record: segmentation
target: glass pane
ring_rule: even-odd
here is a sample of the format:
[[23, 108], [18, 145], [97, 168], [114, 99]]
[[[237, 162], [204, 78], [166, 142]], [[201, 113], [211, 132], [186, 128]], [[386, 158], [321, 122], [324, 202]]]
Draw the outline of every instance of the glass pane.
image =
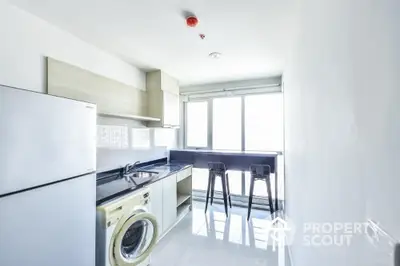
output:
[[241, 139], [242, 133], [241, 128], [242, 124], [241, 117], [241, 97], [236, 97], [234, 98], [218, 98], [213, 100], [213, 133], [212, 131], [213, 139], [213, 149], [224, 150], [241, 150]]
[[121, 253], [124, 258], [129, 259], [135, 259], [141, 256], [148, 249], [154, 234], [154, 228], [152, 223], [149, 220], [145, 219], [144, 220], [140, 220], [133, 223], [127, 230], [124, 235], [122, 239], [121, 248]]
[[154, 142], [156, 147], [166, 147], [170, 149], [176, 147], [177, 145], [177, 137], [176, 130], [174, 129], [160, 128], [158, 128], [154, 130]]
[[230, 189], [231, 194], [241, 195], [242, 193], [242, 172], [240, 171], [229, 171], [228, 173]]
[[207, 110], [208, 106], [207, 102], [187, 102], [187, 127], [186, 142], [186, 146], [191, 147], [207, 147], [207, 137], [208, 133], [207, 132], [208, 128], [207, 115]]
[[[259, 181], [255, 181], [253, 195], [255, 196], [266, 197], [267, 195], [267, 191], [266, 182], [261, 180], [257, 180]], [[250, 172], [245, 172], [245, 195], [248, 196], [249, 196], [250, 188]]]
[[192, 170], [192, 188], [196, 190], [202, 190], [206, 191], [207, 190], [208, 180], [208, 169], [194, 168]]
[[[194, 168], [192, 173], [193, 181], [192, 185], [193, 189], [202, 190], [207, 190], [208, 180], [208, 173], [209, 175], [208, 169], [204, 169]], [[228, 173], [229, 177], [229, 186], [231, 194], [240, 195], [242, 194], [242, 172], [240, 171], [234, 171], [230, 170]], [[222, 177], [218, 176], [216, 178], [214, 190], [217, 191], [222, 192], [222, 183], [221, 178]]]
[[245, 149], [248, 151], [282, 151], [283, 147], [283, 98], [281, 93], [270, 94], [258, 95], [245, 96]]

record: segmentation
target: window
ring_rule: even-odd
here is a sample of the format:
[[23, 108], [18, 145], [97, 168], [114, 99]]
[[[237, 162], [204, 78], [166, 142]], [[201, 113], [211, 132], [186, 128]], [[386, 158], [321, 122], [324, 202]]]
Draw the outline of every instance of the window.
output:
[[[230, 170], [229, 172], [229, 176], [230, 190], [231, 194], [240, 195], [242, 194], [242, 172], [240, 171], [234, 171]], [[222, 182], [220, 177], [217, 177], [215, 183], [215, 191], [223, 192], [222, 191]], [[208, 173], [208, 169], [203, 169], [206, 170], [203, 175], [205, 182], [205, 190], [207, 189]], [[195, 176], [195, 174], [192, 175]], [[198, 187], [195, 188], [198, 189]]]
[[165, 147], [169, 149], [176, 147], [176, 131], [175, 129], [161, 128], [156, 128], [154, 131], [154, 145], [157, 147]]
[[213, 149], [222, 150], [242, 150], [242, 142], [241, 140], [242, 136], [241, 105], [241, 97], [236, 97], [234, 98], [218, 98], [213, 100], [213, 126], [212, 135], [213, 143], [212, 145]]
[[281, 93], [271, 93], [269, 94], [245, 96], [245, 150], [250, 151], [283, 151], [283, 101]]
[[209, 172], [208, 174], [208, 169], [197, 168], [193, 168], [192, 171], [192, 189], [197, 190], [202, 190], [207, 191], [208, 179]]
[[283, 151], [283, 98], [282, 93], [268, 93], [264, 94], [219, 98], [212, 98], [205, 100], [186, 103], [185, 139], [186, 139], [185, 147], [190, 148], [203, 148], [219, 150], [254, 151]]
[[202, 102], [191, 102], [187, 103], [186, 108], [186, 147], [207, 147], [208, 143], [208, 138], [207, 140], [208, 132], [208, 104], [207, 100]]
[[[185, 128], [186, 148], [201, 148], [217, 150], [246, 151], [283, 151], [283, 98], [282, 93], [267, 93], [265, 94], [258, 94], [212, 98], [198, 98], [199, 101], [190, 102], [186, 103], [186, 124]], [[245, 201], [248, 197], [250, 186], [250, 176], [249, 172], [234, 171], [229, 170], [229, 177], [231, 195]], [[193, 169], [193, 190], [200, 195], [205, 194], [207, 189], [208, 175], [208, 169]], [[267, 205], [266, 197], [267, 193], [266, 183], [261, 181], [257, 181], [254, 188], [257, 204]], [[215, 186], [216, 193], [221, 193], [221, 179], [217, 178]], [[271, 191], [274, 199], [274, 177], [272, 174], [271, 179]], [[279, 193], [283, 196], [283, 191]]]
[[[263, 180], [256, 180], [254, 184], [254, 188], [253, 195], [256, 196], [265, 197], [268, 195], [267, 192], [267, 186], [265, 181]], [[245, 172], [245, 195], [248, 196], [249, 196], [250, 188], [250, 180], [251, 182], [250, 172]], [[271, 193], [273, 189], [272, 184], [273, 178], [270, 178], [271, 182]]]

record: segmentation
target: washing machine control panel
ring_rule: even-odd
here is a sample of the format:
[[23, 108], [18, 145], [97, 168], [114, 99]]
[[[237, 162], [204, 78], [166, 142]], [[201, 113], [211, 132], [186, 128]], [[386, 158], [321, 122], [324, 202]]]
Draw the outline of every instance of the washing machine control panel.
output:
[[141, 204], [143, 205], [147, 205], [149, 203], [150, 195], [148, 191], [147, 193], [143, 194], [143, 199], [141, 200]]

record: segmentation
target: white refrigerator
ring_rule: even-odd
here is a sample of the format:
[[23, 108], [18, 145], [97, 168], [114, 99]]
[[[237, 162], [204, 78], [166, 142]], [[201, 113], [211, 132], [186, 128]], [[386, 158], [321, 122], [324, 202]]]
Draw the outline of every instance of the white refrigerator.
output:
[[96, 181], [95, 173], [96, 159], [96, 105], [23, 90], [0, 86], [0, 266], [95, 266], [95, 235]]

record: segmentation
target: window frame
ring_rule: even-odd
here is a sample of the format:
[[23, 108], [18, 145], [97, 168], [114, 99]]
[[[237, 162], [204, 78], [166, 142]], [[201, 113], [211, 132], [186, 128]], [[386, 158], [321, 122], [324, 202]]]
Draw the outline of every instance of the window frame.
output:
[[[212, 145], [210, 142], [210, 136], [212, 137], [212, 130], [210, 133], [210, 120], [211, 118], [211, 128], [212, 126], [212, 116], [210, 118], [210, 114], [212, 115], [212, 108], [210, 111], [210, 101], [212, 106], [212, 99], [200, 99], [198, 100], [193, 100], [189, 102], [184, 102], [183, 108], [184, 110], [183, 114], [184, 118], [184, 125], [183, 130], [184, 128], [183, 137], [183, 145], [184, 149], [199, 150], [207, 150], [211, 149]], [[188, 116], [187, 112], [188, 106], [187, 108], [188, 103], [193, 103], [196, 102], [207, 102], [207, 147], [188, 146], [187, 143], [188, 123]], [[212, 139], [211, 140], [212, 143]]]

